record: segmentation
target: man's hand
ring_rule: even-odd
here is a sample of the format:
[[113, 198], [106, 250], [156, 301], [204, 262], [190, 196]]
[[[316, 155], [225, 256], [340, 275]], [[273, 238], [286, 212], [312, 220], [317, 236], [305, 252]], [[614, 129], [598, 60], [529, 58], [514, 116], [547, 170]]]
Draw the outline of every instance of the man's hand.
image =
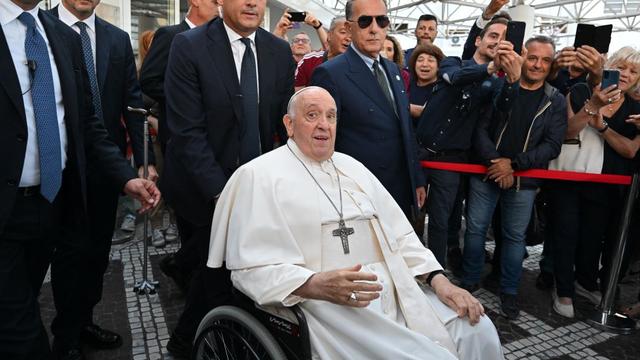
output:
[[491, 20], [492, 17], [505, 5], [509, 3], [509, 0], [491, 0], [491, 1], [484, 10], [482, 14], [483, 19], [487, 20]]
[[129, 196], [137, 200], [141, 203], [141, 207], [138, 212], [140, 213], [144, 213], [157, 206], [160, 200], [161, 194], [155, 183], [149, 180], [136, 178], [128, 181], [123, 190]]
[[508, 189], [512, 187], [514, 183], [514, 179], [513, 175], [509, 175], [501, 178], [497, 182], [500, 189]]
[[488, 168], [487, 173], [488, 177], [494, 181], [499, 182], [503, 178], [511, 175], [514, 171], [511, 165], [511, 159], [507, 158], [499, 158], [491, 160], [492, 165]]
[[416, 195], [418, 204], [418, 208], [420, 209], [424, 206], [426, 199], [427, 195], [426, 190], [424, 186], [416, 188]]
[[[152, 182], [156, 183], [159, 177], [159, 176], [156, 169], [154, 165], [148, 165], [148, 175], [147, 180], [154, 181]], [[140, 178], [144, 178], [144, 166], [140, 166], [138, 170], [138, 177]]]
[[304, 23], [310, 26], [315, 28], [320, 26], [321, 22], [309, 11], [307, 11], [306, 14], [306, 16], [304, 20]]
[[466, 316], [468, 316], [471, 325], [476, 325], [479, 321], [481, 316], [484, 316], [484, 308], [480, 302], [467, 291], [452, 284], [445, 276], [438, 274], [431, 280], [431, 285], [439, 299], [457, 313], [459, 318]]
[[590, 75], [598, 78], [601, 76], [604, 66], [605, 61], [603, 56], [599, 54], [597, 50], [590, 46], [584, 45], [576, 49], [576, 59], [582, 66]]
[[[324, 272], [319, 272], [313, 275], [301, 286], [293, 292], [293, 294], [304, 298], [328, 301], [335, 304], [356, 307], [365, 307], [369, 305], [371, 301], [379, 297], [383, 287], [377, 283], [369, 283], [377, 281], [377, 275], [370, 273], [360, 272], [362, 265], [358, 264], [350, 268], [341, 269]], [[352, 292], [356, 295], [356, 300], [351, 299]]]
[[572, 65], [577, 61], [576, 57], [577, 53], [575, 48], [571, 46], [561, 49], [555, 60], [557, 66], [563, 68], [567, 68]]
[[497, 55], [501, 69], [505, 72], [508, 82], [512, 84], [519, 81], [521, 74], [522, 66], [524, 62], [524, 56], [526, 56], [526, 48], [523, 47], [523, 56], [521, 56], [513, 50], [513, 44], [507, 41], [501, 41], [498, 47], [498, 51]]
[[629, 118], [625, 120], [628, 123], [630, 123], [636, 126], [636, 128], [640, 130], [640, 114], [635, 114], [637, 115], [629, 115]]
[[291, 29], [293, 26], [292, 22], [290, 20], [291, 16], [288, 12], [289, 10], [290, 9], [286, 8], [283, 14], [278, 22], [275, 27], [273, 33], [274, 35], [279, 37], [285, 39], [287, 31]]

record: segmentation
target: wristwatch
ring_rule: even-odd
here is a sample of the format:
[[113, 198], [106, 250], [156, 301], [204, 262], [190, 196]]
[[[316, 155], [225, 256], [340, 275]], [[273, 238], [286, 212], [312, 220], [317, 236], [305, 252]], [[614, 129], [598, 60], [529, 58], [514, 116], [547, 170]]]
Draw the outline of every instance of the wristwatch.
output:
[[602, 122], [604, 126], [600, 129], [595, 129], [599, 132], [597, 133], [603, 134], [608, 128], [609, 130], [609, 125], [604, 119]]
[[313, 26], [314, 29], [318, 30], [323, 25], [321, 21], [318, 21], [318, 26]]

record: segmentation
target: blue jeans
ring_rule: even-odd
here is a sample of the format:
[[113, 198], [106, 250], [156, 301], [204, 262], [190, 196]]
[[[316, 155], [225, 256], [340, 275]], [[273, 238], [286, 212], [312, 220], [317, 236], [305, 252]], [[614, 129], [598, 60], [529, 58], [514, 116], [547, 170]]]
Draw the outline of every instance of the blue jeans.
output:
[[428, 247], [432, 252], [442, 267], [446, 267], [448, 241], [450, 237], [449, 231], [451, 227], [453, 211], [455, 209], [459, 186], [461, 177], [459, 173], [449, 171], [429, 169], [428, 175], [429, 189], [427, 205], [427, 212], [429, 216], [428, 229]]
[[464, 242], [463, 263], [464, 274], [463, 283], [470, 285], [480, 283], [485, 261], [485, 245], [486, 235], [497, 203], [499, 200], [502, 208], [501, 216], [503, 241], [501, 259], [501, 276], [500, 285], [502, 293], [517, 295], [522, 269], [522, 263], [525, 252], [525, 237], [536, 195], [536, 190], [530, 189], [522, 189], [516, 192], [514, 189], [502, 190], [492, 181], [483, 182], [482, 177], [474, 176], [470, 178], [470, 186], [467, 207], [467, 225]]

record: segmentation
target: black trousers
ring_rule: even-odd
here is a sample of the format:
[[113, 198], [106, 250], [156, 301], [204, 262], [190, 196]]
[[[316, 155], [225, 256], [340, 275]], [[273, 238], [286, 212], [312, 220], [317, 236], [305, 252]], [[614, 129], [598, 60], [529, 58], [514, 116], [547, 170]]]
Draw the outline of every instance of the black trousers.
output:
[[195, 225], [176, 213], [181, 236], [190, 235], [186, 241], [192, 249], [197, 250], [197, 265], [193, 271], [186, 299], [185, 307], [176, 326], [174, 333], [191, 341], [194, 339], [199, 323], [210, 310], [218, 306], [229, 304], [231, 300], [232, 284], [230, 280], [230, 272], [225, 268], [213, 269], [206, 266], [208, 256], [211, 231], [211, 224], [204, 226]]
[[9, 219], [4, 228], [0, 233], [0, 359], [48, 359], [50, 355], [48, 338], [41, 320], [38, 299], [40, 289], [46, 273], [57, 238], [60, 233], [61, 195], [52, 205], [37, 193], [26, 194], [20, 191]]
[[102, 300], [103, 280], [104, 274], [108, 266], [110, 249], [115, 222], [120, 191], [99, 175], [88, 178], [88, 193], [89, 235], [79, 234], [79, 239], [62, 239], [56, 250], [52, 264], [52, 286], [57, 313], [52, 323], [51, 329], [55, 337], [54, 348], [65, 349], [78, 346], [79, 336], [82, 328], [86, 325], [92, 323], [93, 308]]
[[[552, 222], [552, 237], [553, 267], [556, 281], [557, 293], [559, 297], [573, 297], [575, 292], [574, 285], [574, 279], [589, 291], [599, 290], [597, 281], [599, 277], [603, 280], [610, 262], [612, 249], [619, 224], [622, 207], [622, 201], [620, 188], [616, 186], [603, 184], [558, 182], [548, 184], [549, 195], [553, 200], [550, 204], [548, 221]], [[603, 270], [599, 270], [599, 264], [602, 259]]]

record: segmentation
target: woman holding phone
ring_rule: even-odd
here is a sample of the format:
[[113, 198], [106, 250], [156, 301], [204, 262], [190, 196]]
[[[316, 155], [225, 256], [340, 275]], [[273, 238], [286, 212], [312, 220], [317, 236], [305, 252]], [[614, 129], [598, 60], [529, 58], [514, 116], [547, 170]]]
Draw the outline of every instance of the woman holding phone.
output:
[[[627, 190], [625, 186], [597, 183], [554, 182], [549, 184], [549, 196], [555, 200], [551, 203], [549, 216], [558, 226], [552, 226], [552, 240], [556, 286], [553, 307], [556, 312], [565, 317], [574, 317], [573, 298], [576, 293], [597, 306], [603, 297], [601, 290], [605, 289], [614, 245]], [[619, 72], [619, 81], [604, 88], [600, 85], [592, 88], [585, 83], [576, 84], [567, 96], [568, 104], [568, 127], [562, 152], [553, 167], [564, 170], [563, 165], [580, 166], [575, 159], [580, 159], [584, 162], [582, 171], [608, 174], [631, 175], [638, 165], [633, 161], [640, 148], [640, 132], [633, 123], [627, 121], [633, 114], [640, 114], [640, 104], [629, 96], [638, 85], [640, 77], [640, 52], [630, 47], [624, 47], [612, 54], [604, 66], [610, 73], [602, 78], [614, 78]], [[577, 157], [567, 158], [569, 153]], [[604, 267], [599, 270], [600, 262]]]

